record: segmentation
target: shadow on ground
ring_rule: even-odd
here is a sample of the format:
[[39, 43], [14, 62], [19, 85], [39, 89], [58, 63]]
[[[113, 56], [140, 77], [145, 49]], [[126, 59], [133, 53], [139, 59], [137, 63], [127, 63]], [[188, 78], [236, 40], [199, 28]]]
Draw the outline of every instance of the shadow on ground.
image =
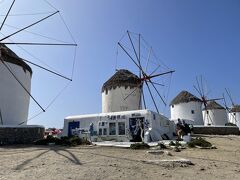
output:
[[[35, 151], [43, 151], [35, 156], [28, 159], [24, 161], [20, 164], [16, 166], [15, 170], [20, 170], [27, 166], [28, 164], [45, 155], [52, 152], [56, 153], [56, 154], [65, 158], [72, 163], [76, 165], [82, 165], [82, 164], [75, 154], [71, 152], [66, 148], [62, 147], [45, 147], [47, 148], [42, 148], [36, 149], [32, 151], [27, 150], [26, 154], [27, 153]], [[24, 151], [23, 151], [19, 153], [24, 153]], [[16, 153], [15, 154], [16, 156]]]

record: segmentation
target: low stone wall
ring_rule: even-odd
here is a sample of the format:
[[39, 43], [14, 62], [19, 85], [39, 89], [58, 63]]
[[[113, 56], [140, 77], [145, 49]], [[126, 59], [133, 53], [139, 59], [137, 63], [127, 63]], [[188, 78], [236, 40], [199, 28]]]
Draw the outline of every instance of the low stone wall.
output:
[[5, 126], [1, 127], [0, 125], [0, 145], [19, 144], [31, 144], [35, 141], [43, 138], [44, 136], [45, 128], [41, 126], [28, 126], [20, 127], [22, 126], [16, 127], [7, 127]]
[[196, 126], [196, 127], [194, 126], [193, 130], [194, 134], [199, 134], [216, 135], [240, 135], [240, 132], [238, 127], [234, 126]]

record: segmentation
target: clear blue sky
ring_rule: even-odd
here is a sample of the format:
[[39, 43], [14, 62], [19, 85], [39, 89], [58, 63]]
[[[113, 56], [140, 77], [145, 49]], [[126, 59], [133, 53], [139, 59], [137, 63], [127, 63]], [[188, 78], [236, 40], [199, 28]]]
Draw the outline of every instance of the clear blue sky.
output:
[[[56, 8], [60, 10], [78, 44], [76, 65], [74, 75], [74, 80], [71, 84], [49, 110], [44, 114], [30, 121], [29, 124], [40, 124], [49, 127], [62, 127], [64, 117], [76, 114], [96, 113], [101, 112], [101, 85], [114, 73], [116, 54], [116, 46], [118, 41], [124, 33], [128, 30], [135, 32], [141, 33], [144, 37], [153, 47], [158, 57], [164, 60], [165, 64], [177, 71], [173, 74], [170, 96], [170, 100], [174, 97], [182, 90], [188, 90], [193, 93], [197, 94], [193, 87], [197, 75], [203, 75], [211, 92], [208, 97], [221, 97], [225, 87], [230, 89], [236, 102], [240, 102], [239, 80], [240, 74], [239, 68], [240, 64], [240, 1], [236, 0], [144, 0], [73, 0], [69, 1], [59, 0], [49, 0]], [[32, 93], [44, 104], [47, 104], [57, 91], [67, 83], [66, 81], [58, 80], [54, 77], [47, 80], [49, 74], [44, 75], [44, 71], [34, 70]], [[45, 61], [58, 69], [65, 74], [71, 74], [71, 66], [68, 62], [72, 63], [72, 57], [66, 57], [72, 55], [72, 51], [68, 50], [60, 51], [49, 48], [42, 48], [42, 53], [36, 48], [27, 47], [37, 56], [41, 56], [46, 55]], [[69, 41], [69, 36], [64, 28], [57, 28], [61, 26], [61, 20], [52, 18], [48, 21], [30, 30], [43, 34], [53, 34], [59, 39]], [[44, 3], [37, 5], [37, 2], [22, 0], [16, 0], [15, 11], [25, 9], [29, 12], [53, 11]], [[29, 41], [37, 40], [23, 33], [13, 40]], [[22, 27], [22, 24], [13, 17], [10, 17], [8, 24]], [[16, 49], [17, 53], [27, 58], [27, 55]], [[32, 102], [30, 110], [35, 112], [35, 106]], [[31, 22], [32, 19], [22, 19], [23, 22]], [[6, 27], [5, 31], [6, 35], [9, 31]]]

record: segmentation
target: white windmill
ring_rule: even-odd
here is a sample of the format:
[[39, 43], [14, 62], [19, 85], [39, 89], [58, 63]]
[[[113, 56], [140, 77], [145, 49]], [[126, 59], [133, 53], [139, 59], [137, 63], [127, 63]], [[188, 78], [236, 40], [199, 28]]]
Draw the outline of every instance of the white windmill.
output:
[[187, 123], [195, 125], [203, 125], [202, 106], [203, 103], [202, 100], [187, 91], [182, 91], [171, 101], [170, 105], [171, 113], [171, 120], [176, 121], [176, 123], [178, 119], [185, 120]]
[[228, 112], [228, 117], [229, 123], [231, 123], [237, 125], [239, 128], [240, 126], [240, 105], [235, 103], [229, 90], [225, 88], [225, 90], [231, 102], [231, 107], [228, 106], [226, 102], [224, 94], [223, 93], [224, 99], [224, 103], [226, 108]]
[[[55, 11], [51, 12], [48, 12], [47, 15], [28, 25], [24, 25], [20, 28], [13, 25], [8, 24], [8, 18], [13, 17], [30, 15], [34, 14], [14, 14], [13, 9], [16, 4], [21, 2], [16, 0], [13, 0], [9, 5], [8, 9], [0, 26], [0, 74], [1, 72], [0, 81], [0, 115], [1, 125], [26, 125], [28, 120], [28, 116], [29, 104], [31, 98], [41, 110], [41, 112], [45, 112], [49, 107], [43, 107], [36, 98], [31, 91], [31, 81], [33, 74], [32, 66], [33, 67], [39, 68], [47, 72], [62, 78], [68, 81], [72, 81], [72, 77], [68, 77], [52, 69], [47, 66], [40, 65], [29, 59], [24, 58], [17, 55], [7, 46], [15, 46], [20, 48], [29, 55], [32, 54], [21, 46], [32, 46], [37, 47], [42, 46], [49, 46], [53, 47], [60, 46], [70, 46], [74, 47], [76, 53], [76, 44], [73, 38], [72, 39], [73, 43], [66, 43], [53, 39], [59, 42], [55, 43], [43, 42], [28, 42], [28, 36], [25, 37], [26, 41], [22, 42], [15, 42], [12, 38], [22, 33], [28, 33], [32, 35], [40, 36], [44, 38], [50, 39], [52, 38], [37, 33], [31, 32], [29, 29], [41, 23], [54, 16], [58, 15], [62, 18], [61, 16], [59, 11], [51, 5], [48, 1], [44, 0], [47, 5]], [[13, 30], [9, 31], [7, 35], [2, 32], [8, 28], [12, 28]], [[70, 33], [69, 29], [66, 24], [62, 19], [64, 25], [69, 32]], [[49, 105], [52, 104], [52, 100]], [[34, 55], [31, 56], [34, 58]]]
[[[17, 21], [10, 21], [8, 25], [8, 20], [10, 17], [29, 16], [35, 15], [34, 13], [27, 14], [25, 11], [22, 15], [18, 13], [14, 14], [13, 9], [20, 1], [15, 0], [11, 1], [2, 1], [0, 7], [1, 13], [4, 12], [3, 7], [7, 8], [6, 14], [2, 15], [3, 19], [2, 23], [0, 25], [0, 99], [0, 128], [2, 133], [0, 136], [1, 143], [30, 143], [43, 137], [44, 133], [44, 127], [36, 125], [27, 125], [29, 109], [29, 104], [31, 99], [42, 111], [34, 117], [47, 110], [62, 92], [65, 87], [54, 97], [46, 107], [41, 104], [33, 94], [31, 85], [34, 74], [32, 68], [38, 68], [71, 82], [73, 77], [66, 76], [52, 69], [46, 64], [44, 65], [33, 62], [33, 58], [39, 60], [39, 62], [43, 62], [24, 48], [21, 46], [36, 47], [37, 53], [40, 48], [38, 47], [58, 47], [63, 46], [74, 47], [76, 53], [76, 44], [73, 38], [72, 39], [73, 43], [68, 43], [37, 33], [30, 31], [30, 29], [52, 17], [57, 15], [61, 16], [59, 11], [45, 0], [43, 1], [51, 8], [55, 10], [52, 12], [40, 13], [43, 17], [27, 25], [24, 24]], [[54, 40], [54, 43], [50, 42], [36, 42], [28, 39], [28, 36], [21, 35], [25, 33], [28, 33], [32, 35]], [[12, 46], [20, 48], [24, 52], [31, 58], [27, 58], [21, 55], [20, 56], [13, 52], [8, 46]], [[23, 27], [17, 27], [11, 24], [11, 22], [16, 22]], [[67, 30], [70, 32], [62, 18], [61, 18]], [[16, 36], [20, 34], [21, 38], [16, 38]], [[17, 41], [13, 40], [15, 36]], [[22, 38], [24, 38], [24, 40], [18, 40]], [[42, 88], [47, 90], [47, 87]], [[34, 40], [37, 39], [35, 36]], [[60, 52], [58, 52], [59, 57]], [[75, 62], [75, 57], [73, 63]]]
[[203, 80], [202, 76], [196, 78], [197, 86], [194, 85], [194, 89], [199, 93], [201, 101], [202, 101], [203, 105], [203, 112], [202, 110], [204, 123], [205, 126], [214, 125], [225, 125], [227, 122], [227, 116], [226, 109], [218, 103], [215, 101], [222, 100], [224, 99], [222, 98], [220, 98], [208, 99], [207, 94], [209, 94], [205, 92], [206, 90], [204, 89]]
[[[142, 108], [147, 109], [147, 100], [151, 99], [152, 103], [159, 114], [158, 101], [163, 103], [166, 107], [166, 97], [161, 95], [159, 86], [163, 89], [165, 85], [161, 82], [160, 84], [157, 80], [157, 78], [169, 74], [171, 75], [174, 71], [168, 68], [164, 70], [164, 65], [156, 62], [152, 63], [154, 58], [156, 61], [156, 56], [153, 51], [152, 47], [149, 46], [143, 38], [141, 34], [138, 34], [127, 31], [125, 35], [118, 43], [118, 48], [122, 49], [123, 54], [121, 58], [125, 59], [126, 55], [130, 61], [130, 65], [126, 68], [126, 64], [122, 63], [125, 65], [124, 68], [118, 68], [116, 65], [116, 74], [111, 77], [102, 87], [102, 108], [103, 112], [116, 111], [137, 110]], [[137, 71], [138, 75], [134, 74], [128, 70], [131, 66]], [[146, 98], [146, 94], [145, 90], [147, 90], [149, 98], [150, 99]], [[151, 71], [149, 67], [153, 63], [153, 68]], [[117, 56], [118, 58], [119, 53], [118, 51]], [[125, 38], [125, 42], [122, 40]]]

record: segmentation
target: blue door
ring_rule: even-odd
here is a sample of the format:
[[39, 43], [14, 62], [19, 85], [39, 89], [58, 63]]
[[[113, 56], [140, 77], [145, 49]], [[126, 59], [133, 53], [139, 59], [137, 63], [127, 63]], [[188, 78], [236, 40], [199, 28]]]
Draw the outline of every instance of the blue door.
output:
[[80, 122], [76, 122], [72, 121], [74, 122], [69, 122], [68, 129], [68, 136], [72, 136], [72, 129], [75, 129], [80, 127]]

